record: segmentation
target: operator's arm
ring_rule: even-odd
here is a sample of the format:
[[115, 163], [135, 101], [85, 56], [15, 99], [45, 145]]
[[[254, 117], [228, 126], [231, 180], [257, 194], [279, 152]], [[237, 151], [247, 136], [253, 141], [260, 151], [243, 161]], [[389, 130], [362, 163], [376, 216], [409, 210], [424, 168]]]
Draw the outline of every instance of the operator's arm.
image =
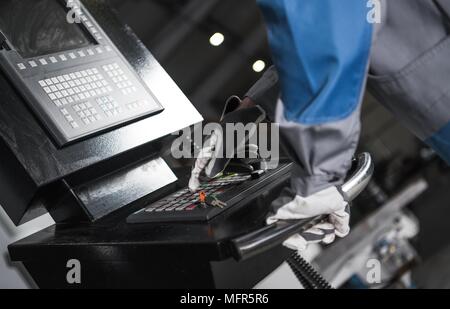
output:
[[357, 0], [258, 0], [267, 25], [273, 60], [278, 71], [282, 103], [278, 104], [275, 119], [280, 125], [280, 131], [287, 151], [296, 162], [298, 167], [293, 176], [293, 188], [299, 196], [308, 196], [334, 185], [340, 184], [347, 173], [359, 139], [360, 129], [360, 105], [364, 91], [372, 38], [373, 27], [367, 20], [367, 1]]

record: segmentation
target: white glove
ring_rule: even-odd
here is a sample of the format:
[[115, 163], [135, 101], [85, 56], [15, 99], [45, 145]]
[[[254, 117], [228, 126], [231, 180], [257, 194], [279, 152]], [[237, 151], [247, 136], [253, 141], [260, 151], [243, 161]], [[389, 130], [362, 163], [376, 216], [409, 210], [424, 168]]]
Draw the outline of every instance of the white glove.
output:
[[[221, 137], [220, 133], [216, 133], [214, 130], [210, 138], [205, 141], [203, 149], [199, 153], [199, 154], [192, 171], [188, 186], [191, 192], [196, 192], [199, 188], [201, 184], [200, 179], [200, 175], [203, 170], [210, 164], [214, 164], [215, 153], [216, 147]], [[237, 158], [243, 158], [247, 155], [253, 157], [257, 157], [258, 153], [258, 146], [253, 144], [249, 144], [237, 149], [236, 154]]]
[[197, 191], [201, 184], [199, 178], [201, 173], [206, 167], [211, 160], [215, 151], [217, 141], [219, 137], [217, 133], [214, 131], [210, 138], [204, 142], [204, 146], [200, 152], [196, 161], [193, 169], [191, 175], [188, 186], [191, 191], [193, 192]]
[[342, 238], [348, 235], [350, 231], [349, 223], [350, 215], [348, 211], [348, 204], [339, 192], [336, 187], [331, 187], [305, 198], [300, 196], [295, 196], [289, 190], [285, 190], [283, 194], [271, 204], [276, 209], [278, 209], [274, 215], [267, 218], [267, 224], [271, 224], [280, 220], [291, 220], [312, 218], [321, 215], [329, 215], [328, 221], [317, 225], [304, 233], [295, 235], [284, 242], [283, 245], [294, 250], [303, 251], [307, 248], [308, 244], [315, 243], [322, 243], [329, 244], [333, 242], [337, 236]]

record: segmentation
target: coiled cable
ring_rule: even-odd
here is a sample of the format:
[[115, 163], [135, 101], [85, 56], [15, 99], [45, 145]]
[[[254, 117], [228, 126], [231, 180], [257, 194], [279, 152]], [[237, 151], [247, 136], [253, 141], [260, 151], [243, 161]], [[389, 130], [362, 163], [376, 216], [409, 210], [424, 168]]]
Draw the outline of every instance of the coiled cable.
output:
[[330, 283], [323, 278], [314, 268], [314, 267], [305, 260], [296, 252], [291, 255], [291, 257], [287, 259], [287, 262], [290, 267], [299, 281], [305, 289], [333, 289]]

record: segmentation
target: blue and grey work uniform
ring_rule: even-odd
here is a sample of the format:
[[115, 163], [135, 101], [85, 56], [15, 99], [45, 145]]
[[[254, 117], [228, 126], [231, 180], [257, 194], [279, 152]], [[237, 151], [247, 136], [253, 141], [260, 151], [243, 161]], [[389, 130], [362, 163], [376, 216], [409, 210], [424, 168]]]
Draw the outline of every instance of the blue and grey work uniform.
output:
[[[450, 0], [405, 0], [381, 1], [382, 15], [381, 25], [368, 22], [369, 0], [258, 0], [266, 22], [273, 59], [276, 68], [270, 68], [247, 95], [263, 107], [280, 126], [280, 133], [287, 151], [297, 164], [293, 177], [293, 188], [298, 194], [306, 196], [342, 182], [349, 169], [360, 135], [360, 114], [362, 98], [367, 81], [369, 90], [417, 136], [435, 149], [450, 164], [450, 35]], [[281, 98], [276, 105], [273, 98], [281, 90]]]

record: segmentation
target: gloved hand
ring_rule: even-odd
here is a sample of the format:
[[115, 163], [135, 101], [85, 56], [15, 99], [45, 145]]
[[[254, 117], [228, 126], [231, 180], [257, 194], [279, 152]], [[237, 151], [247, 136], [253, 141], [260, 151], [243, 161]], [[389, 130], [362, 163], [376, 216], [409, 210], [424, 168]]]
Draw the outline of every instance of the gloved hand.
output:
[[201, 184], [200, 179], [200, 175], [204, 170], [213, 157], [217, 142], [219, 138], [219, 134], [214, 131], [210, 137], [205, 141], [202, 149], [198, 155], [191, 173], [191, 175], [188, 186], [191, 191], [193, 192], [197, 191]]
[[257, 145], [250, 145], [247, 143], [250, 136], [256, 133], [256, 126], [255, 131], [251, 132], [242, 140], [235, 141], [234, 149], [224, 149], [226, 146], [225, 139], [226, 141], [225, 127], [227, 123], [242, 123], [244, 126], [250, 123], [258, 124], [266, 118], [266, 114], [262, 108], [247, 101], [242, 101], [237, 97], [233, 95], [226, 103], [221, 119], [221, 124], [222, 132], [214, 131], [210, 137], [205, 141], [202, 149], [199, 153], [191, 174], [189, 185], [189, 189], [194, 192], [200, 187], [200, 176], [203, 171], [208, 178], [213, 178], [223, 172], [232, 159], [242, 153], [257, 153], [258, 149]]
[[350, 217], [348, 204], [344, 199], [336, 187], [331, 187], [307, 197], [302, 197], [294, 194], [290, 189], [286, 189], [282, 192], [281, 196], [272, 203], [274, 214], [267, 218], [267, 224], [271, 224], [280, 220], [286, 220], [307, 219], [322, 215], [329, 215], [327, 221], [317, 225], [301, 234], [294, 235], [282, 244], [289, 248], [300, 252], [305, 250], [310, 243], [319, 243], [330, 244], [335, 241], [336, 236], [342, 238], [348, 235], [350, 231], [349, 223]]

